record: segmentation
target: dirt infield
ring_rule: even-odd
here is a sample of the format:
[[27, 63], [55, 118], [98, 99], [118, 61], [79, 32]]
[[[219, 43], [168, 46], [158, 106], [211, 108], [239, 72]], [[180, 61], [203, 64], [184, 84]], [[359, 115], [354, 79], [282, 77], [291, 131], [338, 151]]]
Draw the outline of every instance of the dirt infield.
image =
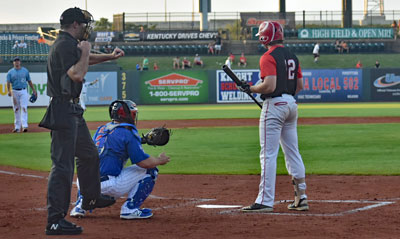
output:
[[[276, 203], [273, 213], [241, 213], [238, 208], [252, 203], [258, 192], [259, 175], [163, 175], [160, 166], [160, 175], [152, 195], [145, 201], [144, 206], [153, 209], [154, 215], [151, 219], [139, 220], [119, 220], [119, 211], [124, 199], [119, 199], [116, 204], [108, 208], [96, 210], [83, 219], [66, 218], [84, 227], [84, 234], [76, 236], [66, 236], [46, 237], [44, 233], [46, 222], [46, 197], [48, 172], [39, 172], [0, 165], [0, 238], [115, 238], [142, 238], [146, 239], [173, 238], [294, 238], [400, 238], [400, 197], [399, 188], [400, 176], [307, 176], [308, 195], [310, 202], [310, 212], [291, 212], [286, 209], [289, 200], [293, 200], [293, 191], [289, 176], [278, 176], [276, 184]], [[157, 121], [139, 121], [139, 128], [149, 128], [166, 123], [171, 128], [214, 126], [227, 126], [258, 125], [258, 119], [215, 120]], [[386, 118], [373, 117], [369, 118], [317, 118], [299, 119], [299, 124], [356, 123], [377, 123], [400, 122], [400, 117], [392, 117]], [[13, 125], [0, 125], [0, 133], [9, 133]], [[202, 205], [215, 205], [232, 206], [232, 208], [201, 208]], [[28, 132], [41, 132], [43, 129], [31, 124]], [[102, 124], [99, 122], [88, 123], [91, 130]], [[76, 193], [76, 185], [73, 189], [73, 203]]]
[[[151, 197], [145, 201], [144, 206], [153, 209], [154, 215], [151, 219], [126, 221], [119, 219], [119, 211], [124, 199], [119, 199], [116, 204], [108, 208], [96, 210], [84, 219], [66, 218], [84, 227], [84, 234], [76, 236], [46, 238], [122, 238], [142, 238], [146, 239], [173, 238], [342, 238], [400, 238], [400, 197], [398, 188], [399, 176], [308, 176], [307, 180], [310, 203], [310, 212], [289, 212], [286, 207], [293, 194], [289, 176], [277, 176], [276, 199], [277, 203], [273, 213], [242, 213], [236, 208], [205, 209], [196, 206], [203, 205], [225, 205], [242, 206], [252, 203], [258, 191], [259, 176], [171, 175], [160, 175]], [[48, 173], [18, 169], [4, 166], [0, 170], [0, 238], [45, 238], [44, 231], [46, 223], [46, 189]], [[73, 186], [73, 195], [76, 195], [76, 186]]]

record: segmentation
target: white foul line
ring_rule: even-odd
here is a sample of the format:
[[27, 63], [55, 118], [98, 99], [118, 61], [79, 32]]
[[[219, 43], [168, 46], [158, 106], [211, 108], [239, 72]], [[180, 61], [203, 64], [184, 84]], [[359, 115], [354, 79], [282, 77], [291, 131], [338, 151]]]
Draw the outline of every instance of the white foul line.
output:
[[[368, 204], [372, 204], [374, 205], [369, 205], [367, 206], [354, 209], [337, 213], [306, 213], [302, 212], [296, 213], [285, 213], [263, 212], [254, 212], [254, 214], [263, 214], [278, 215], [301, 216], [341, 216], [349, 214], [357, 213], [357, 212], [369, 210], [374, 208], [389, 205], [394, 203], [396, 202], [390, 201], [384, 201], [376, 202], [378, 201], [358, 200], [308, 200], [309, 202], [328, 203], [349, 203]], [[219, 212], [221, 214], [236, 214], [241, 213], [240, 209], [236, 209], [234, 210], [227, 210]], [[285, 200], [281, 201], [278, 201], [273, 204], [276, 205], [287, 201]], [[244, 214], [248, 215], [250, 213], [243, 213]]]

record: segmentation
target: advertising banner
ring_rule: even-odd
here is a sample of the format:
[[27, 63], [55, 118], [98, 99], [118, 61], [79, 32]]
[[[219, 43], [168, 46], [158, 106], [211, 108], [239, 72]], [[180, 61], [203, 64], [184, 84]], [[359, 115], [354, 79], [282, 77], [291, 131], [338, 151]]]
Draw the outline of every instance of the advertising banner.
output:
[[[225, 103], [248, 102], [254, 102], [246, 93], [239, 91], [236, 87], [236, 85], [231, 79], [225, 72], [221, 70], [216, 70], [216, 80], [217, 88], [216, 92], [217, 96], [217, 103]], [[240, 80], [246, 80], [250, 85], [254, 85], [259, 83], [260, 79], [258, 70], [231, 70], [236, 74]], [[252, 94], [258, 101], [263, 102], [260, 98], [260, 94]]]
[[141, 88], [140, 92], [142, 103], [147, 104], [156, 104], [179, 103], [179, 104], [186, 103], [208, 103], [208, 80], [206, 71], [180, 71], [178, 72], [164, 71], [158, 72], [143, 72], [140, 78], [141, 84], [140, 88]]
[[322, 70], [303, 70], [303, 89], [296, 97], [299, 102], [335, 102], [362, 101], [362, 69], [338, 69], [332, 70], [324, 69]]
[[298, 29], [298, 38], [301, 39], [392, 39], [394, 36], [393, 32], [393, 28], [306, 28], [302, 29]]
[[219, 33], [216, 31], [151, 31], [147, 32], [128, 32], [124, 34], [124, 40], [127, 41], [175, 41], [198, 40], [214, 40]]
[[38, 40], [40, 35], [39, 34], [31, 33], [33, 34], [11, 33], [0, 33], [0, 40], [9, 40], [18, 41], [25, 40], [23, 41], [34, 40]]
[[97, 78], [98, 82], [94, 84], [87, 87], [86, 99], [86, 105], [109, 105], [112, 101], [117, 100], [118, 95], [117, 84], [118, 86], [117, 77], [117, 72], [115, 71], [113, 72], [88, 72], [85, 77], [86, 82], [94, 82]]
[[372, 69], [370, 75], [371, 73], [371, 100], [376, 101], [400, 101], [400, 69]]
[[[91, 82], [98, 79], [98, 83], [88, 86], [87, 93], [85, 97], [86, 101], [86, 105], [109, 105], [112, 101], [117, 99], [117, 72], [88, 72], [85, 78], [86, 82]], [[36, 89], [38, 94], [38, 100], [34, 103], [28, 103], [28, 107], [31, 106], [48, 106], [50, 98], [47, 95], [47, 72], [30, 72], [32, 82]], [[9, 97], [6, 85], [6, 77], [7, 73], [0, 73], [0, 107], [11, 107], [12, 105], [11, 97]], [[32, 94], [32, 91], [28, 85], [28, 91], [29, 95]]]
[[[28, 107], [31, 106], [47, 106], [49, 103], [49, 98], [47, 95], [47, 73], [43, 72], [30, 72], [30, 74], [31, 80], [33, 84], [37, 91], [38, 97], [36, 102], [34, 103], [28, 102]], [[0, 107], [12, 107], [12, 97], [10, 97], [9, 98], [6, 83], [7, 85], [7, 81], [6, 79], [7, 73], [0, 73]], [[31, 95], [32, 91], [28, 84], [28, 94]]]

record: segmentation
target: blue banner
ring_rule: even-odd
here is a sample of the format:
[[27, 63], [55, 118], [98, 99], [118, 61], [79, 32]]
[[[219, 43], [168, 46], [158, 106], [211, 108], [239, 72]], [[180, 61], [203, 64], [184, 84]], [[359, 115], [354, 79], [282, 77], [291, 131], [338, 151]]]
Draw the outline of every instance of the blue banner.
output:
[[323, 70], [303, 70], [303, 90], [295, 98], [300, 102], [347, 102], [362, 101], [362, 69], [341, 69], [329, 70], [325, 69]]
[[[225, 72], [221, 70], [216, 70], [216, 80], [217, 88], [216, 92], [217, 96], [217, 103], [223, 103], [246, 102], [254, 102], [246, 93], [240, 91], [236, 88], [236, 84], [231, 79]], [[259, 75], [259, 70], [232, 70], [240, 80], [245, 80], [251, 85], [258, 84], [260, 80]], [[260, 94], [253, 94], [256, 99], [261, 102]]]
[[109, 105], [112, 101], [117, 100], [118, 95], [117, 84], [117, 71], [113, 72], [88, 72], [85, 77], [86, 82], [94, 82], [95, 80], [99, 80], [91, 86], [90, 84], [87, 88], [86, 98], [85, 101], [87, 105]]

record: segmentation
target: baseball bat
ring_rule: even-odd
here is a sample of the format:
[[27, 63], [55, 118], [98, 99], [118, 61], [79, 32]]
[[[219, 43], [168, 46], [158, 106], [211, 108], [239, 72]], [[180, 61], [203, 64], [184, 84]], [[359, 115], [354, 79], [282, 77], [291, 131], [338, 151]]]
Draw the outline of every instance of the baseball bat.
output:
[[[223, 65], [222, 68], [225, 73], [235, 82], [238, 87], [242, 86], [243, 84], [239, 79], [232, 71], [227, 65]], [[251, 99], [262, 109], [262, 106], [255, 98], [251, 93], [248, 93], [246, 92]]]

